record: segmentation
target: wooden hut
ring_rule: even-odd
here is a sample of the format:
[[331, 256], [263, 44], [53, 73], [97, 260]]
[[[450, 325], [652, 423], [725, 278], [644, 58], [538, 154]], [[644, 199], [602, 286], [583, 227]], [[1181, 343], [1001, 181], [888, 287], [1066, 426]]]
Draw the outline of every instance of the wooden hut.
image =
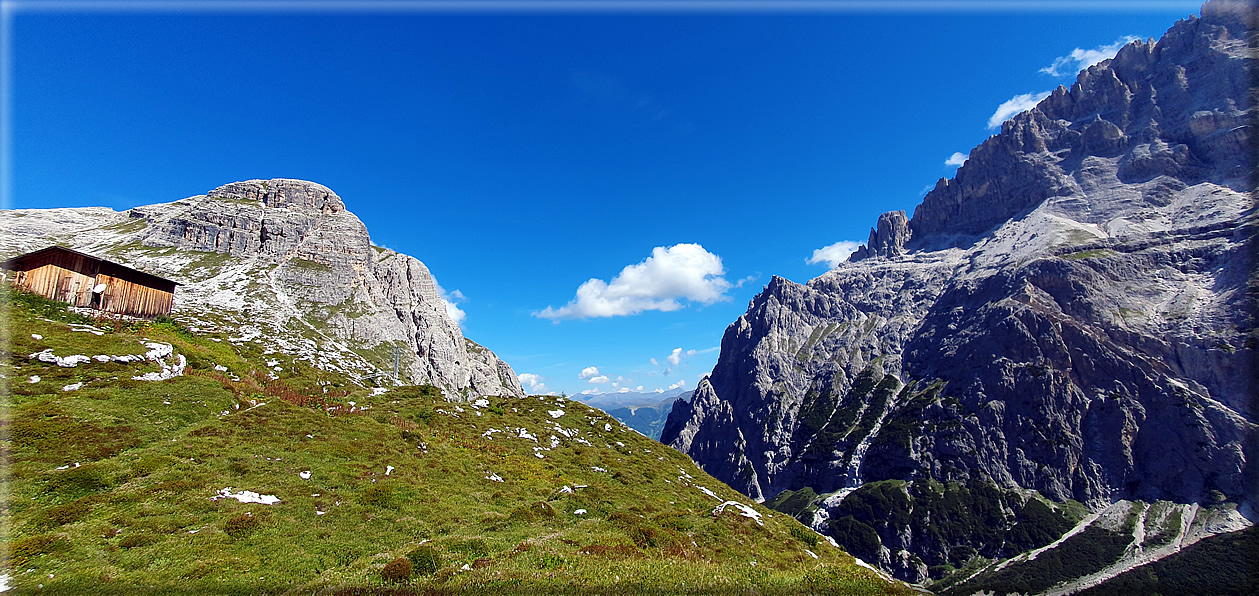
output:
[[150, 318], [170, 314], [173, 306], [173, 293], [178, 283], [60, 246], [53, 246], [12, 258], [0, 264], [9, 274], [15, 287], [75, 306], [93, 308], [108, 313]]

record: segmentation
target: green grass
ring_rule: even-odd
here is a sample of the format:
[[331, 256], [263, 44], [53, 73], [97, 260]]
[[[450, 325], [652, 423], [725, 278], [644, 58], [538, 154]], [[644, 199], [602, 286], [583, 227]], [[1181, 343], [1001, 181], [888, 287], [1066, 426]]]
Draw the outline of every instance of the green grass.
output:
[[1079, 592], [1084, 596], [1103, 596], [1137, 594], [1176, 594], [1251, 595], [1259, 593], [1259, 567], [1255, 564], [1259, 559], [1259, 528], [1251, 527], [1245, 530], [1209, 537], [1170, 557], [1133, 569], [1092, 588]]
[[287, 266], [308, 271], [320, 273], [332, 271], [332, 267], [324, 263], [302, 258], [293, 258], [286, 262]]
[[[74, 330], [47, 304], [5, 292], [0, 301], [10, 322], [4, 344], [12, 347], [0, 367], [10, 382], [0, 423], [0, 455], [10, 462], [6, 493], [9, 549], [3, 567], [20, 593], [43, 588], [55, 594], [166, 594], [368, 593], [385, 587], [384, 568], [391, 565], [390, 589], [434, 593], [779, 593], [910, 594], [908, 587], [887, 583], [786, 516], [763, 508], [703, 473], [689, 459], [619, 424], [600, 411], [558, 397], [490, 398], [489, 408], [445, 402], [433, 387], [396, 387], [381, 396], [282, 354], [263, 355], [255, 344], [235, 345], [193, 333], [173, 321], [113, 329], [100, 336]], [[145, 338], [169, 343], [190, 362], [184, 376], [154, 383], [129, 379], [157, 365], [90, 362], [66, 369], [25, 357], [49, 345], [67, 353], [142, 354]], [[733, 512], [711, 515], [719, 501], [700, 492], [698, 485], [762, 511], [764, 526]], [[279, 504], [267, 505], [212, 498], [223, 488], [278, 496]], [[264, 361], [281, 360], [280, 379], [270, 379]], [[491, 429], [527, 429], [539, 442], [519, 437], [519, 431], [484, 434]], [[62, 391], [71, 382], [85, 383], [78, 391]], [[565, 410], [557, 420], [547, 412]]]
[[979, 591], [987, 591], [1003, 594], [1011, 592], [1026, 593], [1039, 593], [1061, 582], [1081, 577], [1101, 570], [1118, 560], [1132, 540], [1132, 531], [1136, 516], [1131, 513], [1120, 529], [1113, 530], [1091, 525], [1053, 549], [1043, 552], [1033, 561], [1021, 561], [1015, 562], [994, 573], [985, 573], [974, 579], [949, 588], [943, 594], [969, 594]]
[[181, 250], [177, 247], [173, 246], [161, 247], [149, 246], [137, 241], [114, 245], [104, 251], [108, 254], [115, 255], [135, 254], [148, 255], [171, 255]]
[[136, 232], [146, 228], [148, 224], [147, 220], [141, 217], [136, 217], [117, 223], [104, 226], [103, 228], [118, 233], [123, 234]]
[[1127, 307], [1119, 307], [1119, 313], [1122, 319], [1136, 319], [1145, 317], [1145, 313], [1139, 310], [1126, 308]]
[[[1060, 505], [1051, 503], [1036, 494], [1029, 496], [982, 481], [940, 483], [931, 478], [913, 481], [889, 480], [867, 483], [851, 493], [833, 510], [827, 523], [833, 537], [852, 554], [866, 560], [877, 559], [882, 547], [895, 548], [907, 535], [909, 544], [930, 544], [936, 548], [923, 560], [935, 582], [931, 587], [936, 591], [949, 589], [960, 576], [954, 571], [973, 565], [977, 559], [989, 560], [1008, 557], [1048, 544], [1073, 527], [1086, 512], [1077, 504]], [[793, 494], [766, 504], [801, 511], [801, 505]]]
[[796, 490], [784, 490], [772, 499], [765, 501], [764, 506], [786, 514], [801, 520], [811, 518], [817, 507], [813, 502], [818, 496], [814, 489], [807, 487]]
[[1080, 251], [1068, 254], [1062, 256], [1063, 259], [1073, 260], [1077, 260], [1098, 258], [1102, 258], [1117, 255], [1114, 251], [1107, 249], [1096, 249], [1094, 250], [1088, 250]]

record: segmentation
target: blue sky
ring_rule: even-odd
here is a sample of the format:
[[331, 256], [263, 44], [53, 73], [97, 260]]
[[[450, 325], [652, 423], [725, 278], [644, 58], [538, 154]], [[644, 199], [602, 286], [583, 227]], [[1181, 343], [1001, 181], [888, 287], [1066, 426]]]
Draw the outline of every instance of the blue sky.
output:
[[1109, 9], [1075, 14], [1078, 4], [1028, 11], [1006, 2], [962, 10], [943, 2], [869, 13], [833, 3], [779, 10], [684, 10], [665, 3], [660, 11], [538, 10], [433, 11], [413, 3], [383, 12], [354, 12], [340, 5], [289, 4], [283, 11], [169, 10], [42, 10], [39, 3], [6, 3], [10, 137], [6, 208], [104, 205], [118, 210], [197, 195], [234, 180], [281, 177], [308, 179], [330, 186], [367, 225], [374, 242], [424, 260], [463, 314], [464, 334], [499, 353], [536, 390], [576, 392], [689, 388], [714, 365], [722, 334], [774, 274], [802, 283], [827, 271], [827, 262], [807, 262], [819, 248], [865, 239], [879, 212], [913, 209], [938, 178], [952, 175], [960, 157], [995, 131], [989, 125], [1060, 84], [1070, 84], [1078, 68], [1129, 37], [1159, 37], [1177, 19], [1198, 11], [1197, 2], [1111, 3]]

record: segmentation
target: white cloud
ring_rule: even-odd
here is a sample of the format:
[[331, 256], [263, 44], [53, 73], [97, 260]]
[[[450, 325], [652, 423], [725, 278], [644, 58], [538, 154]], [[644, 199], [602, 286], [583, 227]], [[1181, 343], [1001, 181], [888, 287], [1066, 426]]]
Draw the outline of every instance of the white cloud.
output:
[[656, 388], [656, 389], [652, 391], [655, 393], [663, 393], [664, 391], [664, 389], [660, 388]]
[[628, 388], [623, 387], [618, 390], [618, 393], [626, 393], [630, 392], [630, 389]]
[[1056, 77], [1073, 76], [1080, 71], [1107, 59], [1113, 58], [1122, 47], [1139, 38], [1131, 35], [1122, 37], [1110, 44], [1090, 49], [1075, 48], [1068, 55], [1055, 58], [1052, 64], [1040, 69], [1040, 72]]
[[689, 357], [693, 356], [697, 354], [697, 351], [694, 349], [689, 349], [691, 350], [687, 350], [685, 354]]
[[945, 162], [945, 166], [960, 166], [964, 164], [967, 160], [968, 156], [959, 152], [954, 152]]
[[679, 364], [681, 359], [682, 350], [683, 349], [679, 347], [674, 349], [670, 355], [666, 358], [671, 364], [675, 366]]
[[530, 394], [538, 394], [546, 392], [548, 390], [547, 386], [543, 383], [544, 377], [531, 373], [524, 373], [517, 376], [523, 388]]
[[675, 389], [682, 388], [686, 386], [686, 379], [681, 379], [667, 388], [671, 389]]
[[626, 266], [610, 283], [593, 277], [578, 288], [574, 300], [557, 309], [550, 306], [532, 315], [557, 321], [563, 319], [621, 316], [635, 314], [649, 310], [674, 311], [685, 307], [680, 299], [707, 304], [730, 299], [724, 293], [734, 286], [723, 277], [725, 271], [720, 257], [707, 251], [700, 244], [679, 244], [669, 247], [657, 247], [652, 250], [652, 255], [639, 264]]
[[1052, 91], [1044, 91], [1037, 93], [1032, 93], [1017, 95], [1001, 104], [990, 118], [987, 124], [988, 129], [995, 129], [1001, 126], [1004, 121], [1017, 114], [1033, 108], [1039, 102], [1050, 95]]
[[579, 374], [578, 379], [587, 379], [594, 376], [599, 375], [599, 371], [597, 367], [591, 366], [583, 369]]
[[650, 361], [653, 366], [659, 366], [659, 362], [653, 357], [654, 358], [650, 358]]
[[604, 384], [609, 382], [609, 378], [605, 375], [599, 375], [589, 379], [588, 382], [592, 384]]
[[435, 285], [438, 293], [439, 298], [442, 302], [449, 318], [457, 324], [461, 326], [466, 318], [466, 312], [459, 308], [457, 304], [466, 300], [465, 296], [457, 289], [453, 292], [447, 293], [442, 286], [435, 281]]
[[635, 389], [635, 391], [639, 391], [640, 393], [643, 389], [643, 387], [642, 385], [638, 385]]
[[826, 263], [829, 268], [834, 268], [847, 259], [861, 245], [857, 242], [851, 241], [840, 241], [828, 246], [813, 251], [812, 257], [805, 261], [809, 264], [815, 264]]
[[745, 284], [754, 281], [758, 277], [755, 275], [750, 275], [746, 277], [738, 280], [734, 285], [735, 288], [741, 288]]

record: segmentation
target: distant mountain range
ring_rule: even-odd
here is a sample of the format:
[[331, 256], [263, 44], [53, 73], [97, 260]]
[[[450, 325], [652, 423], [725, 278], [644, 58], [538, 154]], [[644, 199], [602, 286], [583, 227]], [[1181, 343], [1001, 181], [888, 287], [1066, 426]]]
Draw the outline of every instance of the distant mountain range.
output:
[[607, 393], [590, 396], [583, 395], [571, 396], [571, 398], [600, 409], [650, 438], [659, 440], [665, 421], [675, 402], [680, 399], [688, 403], [691, 398], [692, 391], [680, 389], [658, 393], [654, 392], [646, 393], [627, 392], [621, 393]]

